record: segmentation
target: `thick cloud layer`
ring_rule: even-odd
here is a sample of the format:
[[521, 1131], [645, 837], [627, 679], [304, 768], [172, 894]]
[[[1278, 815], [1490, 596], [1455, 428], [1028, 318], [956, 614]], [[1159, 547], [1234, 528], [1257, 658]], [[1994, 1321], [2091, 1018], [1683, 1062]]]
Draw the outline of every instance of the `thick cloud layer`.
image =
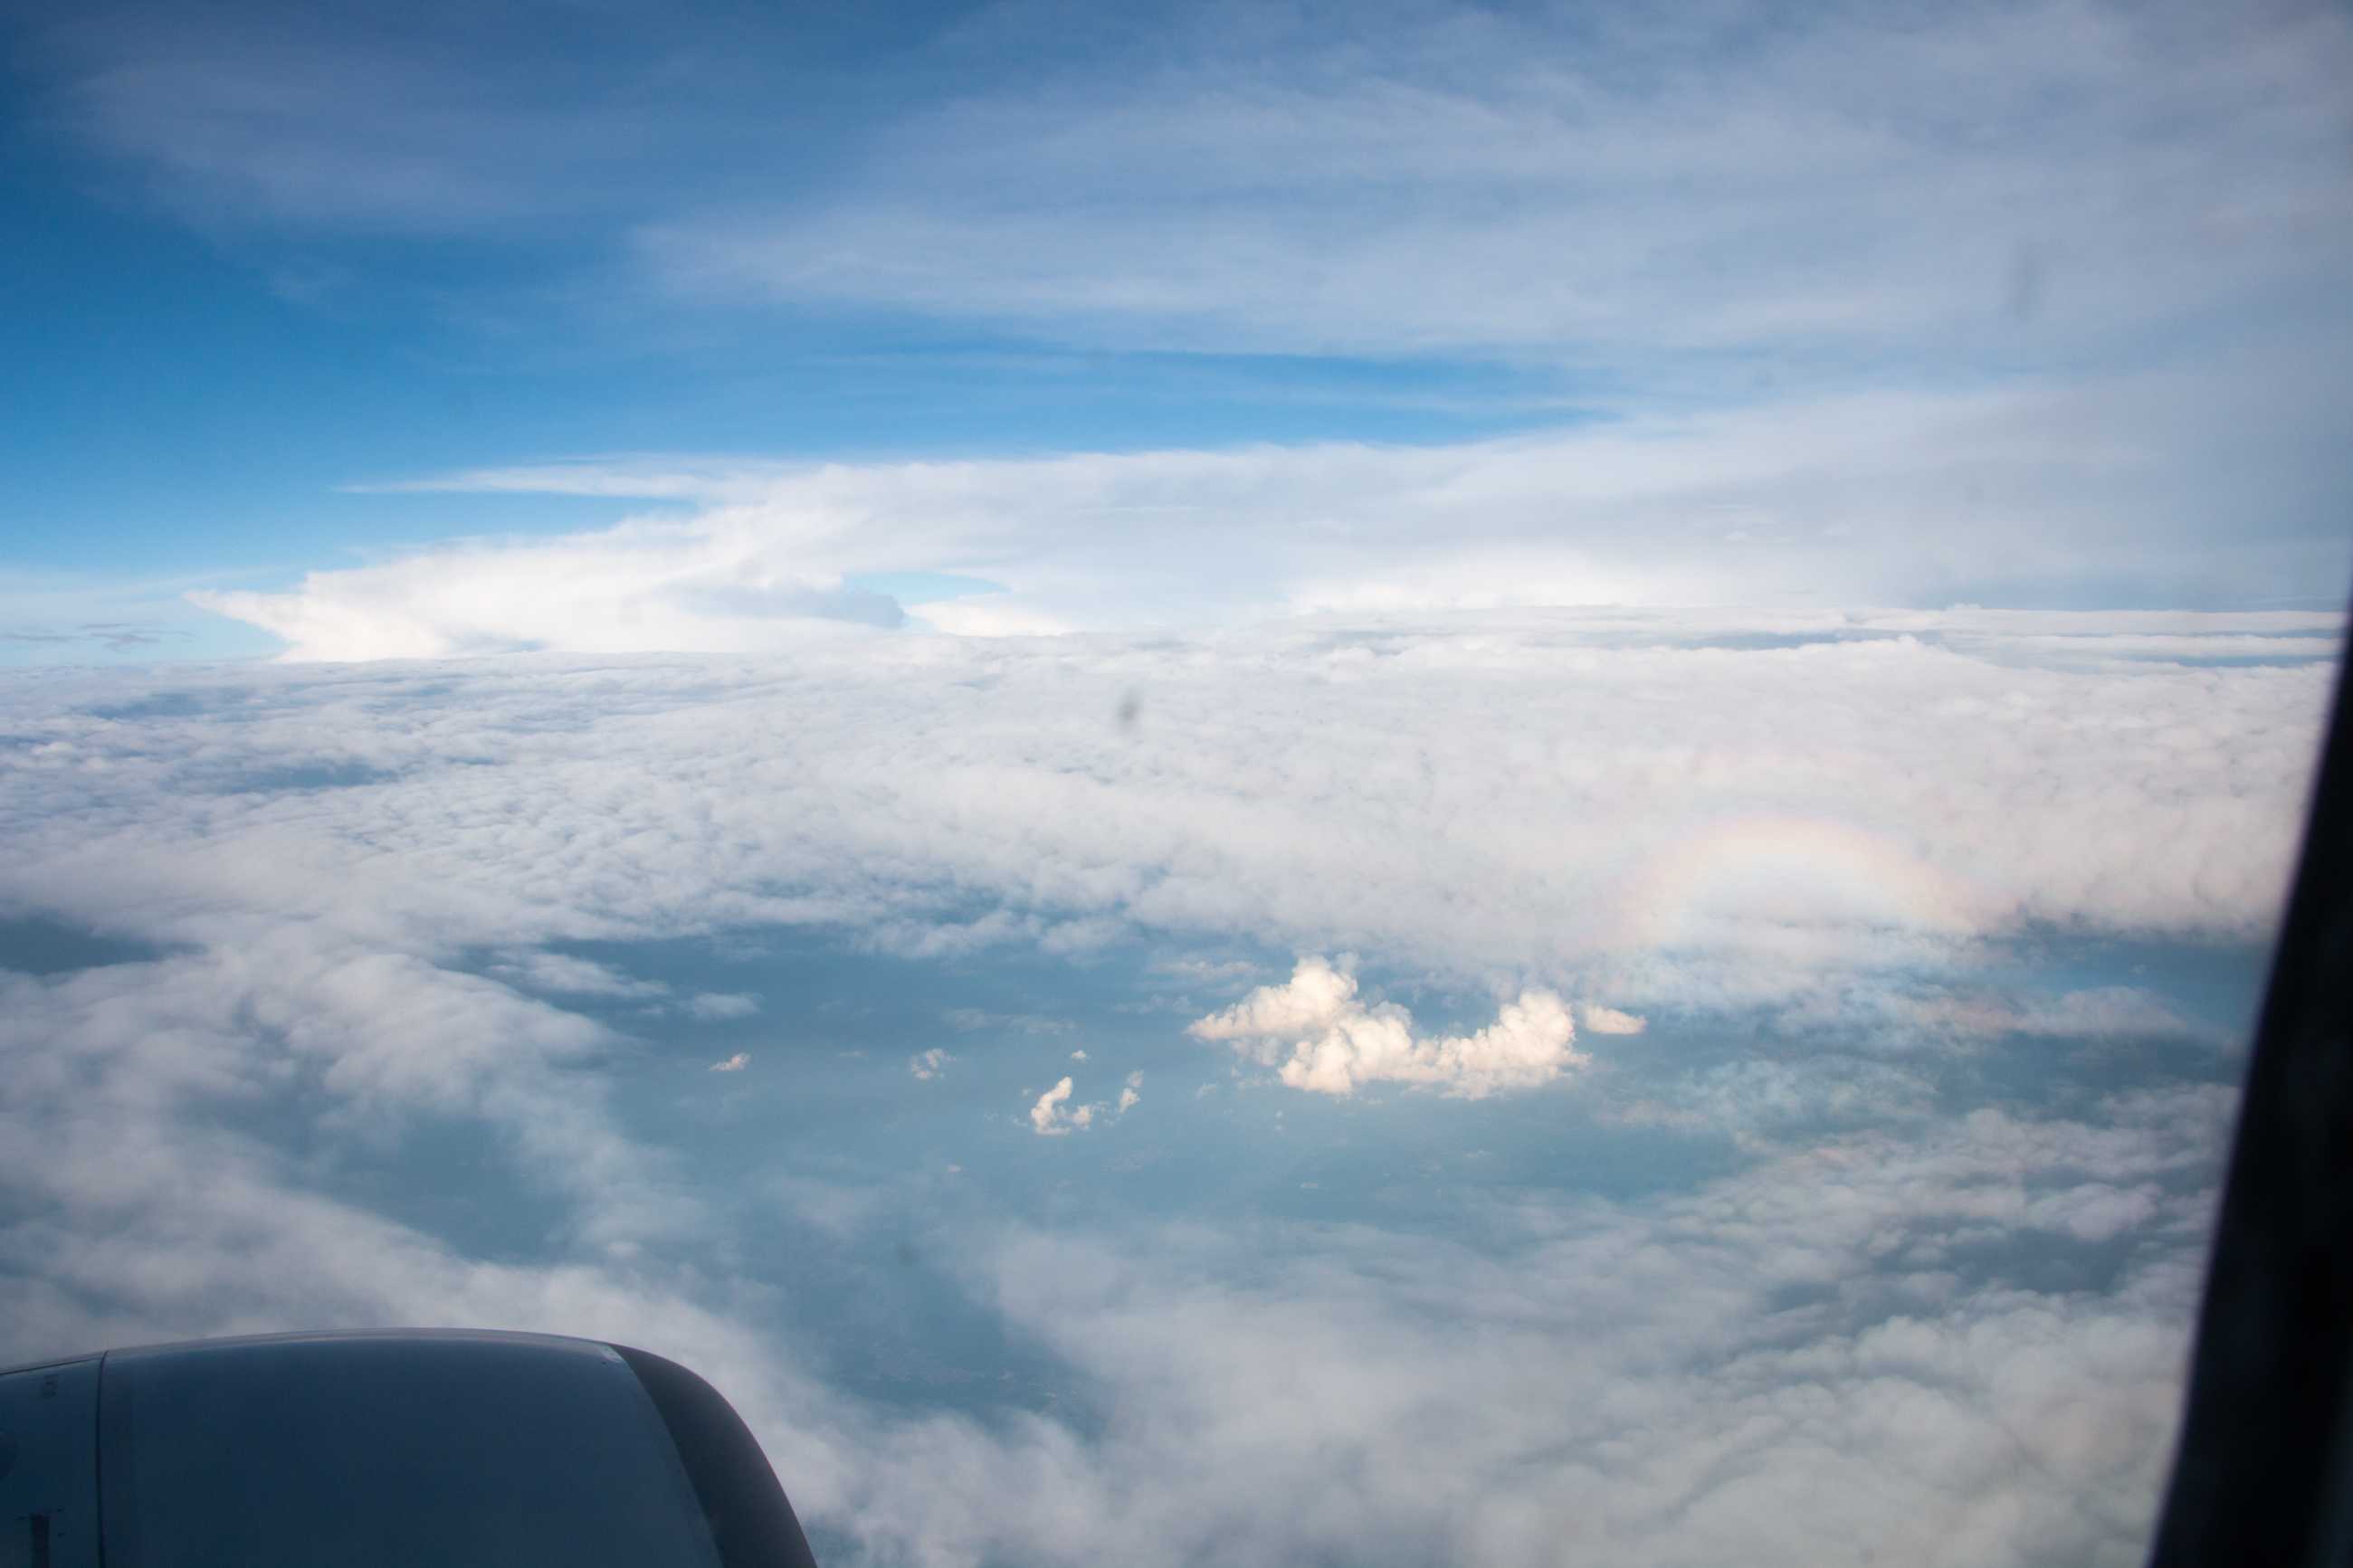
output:
[[[2075, 936], [2255, 940], [2274, 918], [2328, 673], [2305, 652], [2334, 622], [1954, 616], [1887, 622], [1623, 615], [1314, 621], [1209, 639], [902, 640], [814, 650], [794, 663], [631, 658], [19, 677], [0, 692], [0, 907], [115, 944], [52, 974], [13, 954], [0, 982], [0, 1311], [11, 1352], [306, 1323], [475, 1322], [609, 1334], [686, 1357], [745, 1404], [804, 1509], [851, 1562], [1548, 1561], [1567, 1539], [1619, 1561], [2127, 1561], [2163, 1450], [2227, 1092], [2152, 1068], [2115, 1093], [1932, 1117], [1934, 1066], [2020, 1034], [2111, 1051], [2218, 1044], [2136, 986], [1996, 969], [2021, 942]], [[796, 925], [943, 963], [994, 949], [1097, 960], [1148, 939], [1172, 1047], [1242, 1078], [1208, 1102], [1155, 1094], [1050, 1002], [954, 1018], [955, 1056], [892, 1054], [882, 1076], [934, 1116], [1004, 1037], [1032, 1052], [1029, 1095], [972, 1107], [1028, 1157], [1116, 1157], [1161, 1117], [1243, 1099], [1333, 1117], [1543, 1110], [1599, 1136], [1731, 1137], [1683, 1182], [1608, 1197], [1545, 1186], [1468, 1195], [1401, 1169], [1366, 1215], [1450, 1203], [1443, 1227], [1398, 1222], [1083, 1225], [1040, 1235], [917, 1173], [839, 1204], [789, 1188], [820, 1239], [892, 1226], [950, 1261], [967, 1305], [1053, 1363], [1064, 1403], [979, 1415], [887, 1405], [849, 1389], [797, 1328], [745, 1327], [809, 1281], [760, 1273], [723, 1187], [685, 1179], [692, 1153], [634, 1131], [610, 1073], [649, 1031], [754, 1026], [779, 1010], [753, 986], [641, 973], [631, 943]], [[1303, 1026], [1290, 954], [1343, 952], [1397, 986], [1425, 979], [1471, 1001], [1404, 1017], [1332, 981]], [[1352, 1086], [1389, 1064], [1486, 1099], [1298, 1095], [1279, 1070], [1335, 1033]], [[1734, 1018], [1757, 1049], [1634, 1089], [1628, 1057]], [[785, 1052], [692, 1049], [677, 1091], [733, 1096], [796, 1068]], [[1181, 1030], [1206, 1015], [1276, 1047], [1271, 1072]], [[496, 1163], [453, 1173], [437, 1151], [456, 1128], [489, 1138]], [[524, 1217], [495, 1228], [470, 1203], [492, 1191]]]
[[[20, 683], [12, 697], [7, 890], [14, 901], [170, 942], [285, 941], [284, 921], [310, 921], [302, 943], [360, 942], [348, 986], [403, 955], [771, 921], [845, 924], [897, 951], [943, 952], [1015, 938], [1079, 951], [1135, 930], [1261, 940], [1302, 952], [1355, 952], [1495, 984], [1504, 998], [1535, 983], [1623, 1008], [1794, 1002], [1827, 975], [1929, 975], [1985, 940], [2040, 924], [2111, 932], [2255, 933], [2274, 917], [2327, 678], [2308, 655], [2335, 617], [2158, 618], [2190, 644], [2219, 631], [2231, 661], [2200, 664], [2104, 653], [2108, 627], [2140, 636], [2147, 618], [1960, 615], [1855, 619], [1609, 615], [1317, 622], [1208, 641], [892, 642], [755, 665], [658, 659], [334, 671], [189, 671], [128, 685], [92, 675]], [[2237, 661], [2247, 633], [2295, 632], [2274, 664]]]

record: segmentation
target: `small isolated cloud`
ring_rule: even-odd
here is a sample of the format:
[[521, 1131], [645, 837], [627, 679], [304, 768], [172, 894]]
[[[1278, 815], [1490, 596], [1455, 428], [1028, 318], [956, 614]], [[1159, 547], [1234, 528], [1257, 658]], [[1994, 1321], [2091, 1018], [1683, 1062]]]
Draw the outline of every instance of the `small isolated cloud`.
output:
[[1319, 955], [1301, 959], [1289, 983], [1258, 988], [1231, 1008], [1197, 1021], [1187, 1031], [1202, 1040], [1225, 1042], [1250, 1059], [1276, 1068], [1282, 1082], [1295, 1089], [1344, 1096], [1366, 1082], [1390, 1081], [1437, 1088], [1452, 1096], [1479, 1098], [1498, 1090], [1536, 1087], [1588, 1064], [1591, 1058], [1574, 1049], [1575, 1026], [1567, 1004], [1549, 990], [1530, 990], [1501, 1008], [1495, 1024], [1466, 1037], [1417, 1037], [1409, 1011], [1395, 1004], [1367, 1005], [1358, 997], [1356, 978]]
[[717, 1073], [735, 1073], [744, 1069], [751, 1059], [747, 1052], [739, 1051], [727, 1058], [712, 1063], [708, 1070]]
[[[1038, 1099], [1029, 1114], [1034, 1131], [1043, 1136], [1063, 1135], [1072, 1130], [1091, 1128], [1104, 1107], [1100, 1103], [1072, 1104], [1073, 1079], [1066, 1075]], [[1123, 1110], [1134, 1102], [1132, 1088], [1123, 1098], [1119, 1107]], [[1141, 1075], [1132, 1075], [1133, 1081]]]
[[934, 1047], [916, 1054], [910, 1058], [909, 1069], [915, 1079], [927, 1081], [941, 1076], [947, 1063], [954, 1059], [944, 1048]]
[[702, 993], [690, 999], [686, 1005], [686, 1011], [696, 1019], [705, 1021], [723, 1021], [750, 1016], [759, 1012], [759, 1001], [754, 995], [743, 994]]
[[1117, 1101], [1116, 1111], [1124, 1114], [1140, 1100], [1140, 1087], [1144, 1074], [1139, 1070], [1129, 1074]]
[[1088, 1052], [1082, 1048], [1071, 1052], [1070, 1059], [1079, 1062], [1084, 1062], [1088, 1060]]
[[1595, 1003], [1579, 1003], [1576, 1010], [1582, 1027], [1591, 1034], [1629, 1036], [1641, 1034], [1647, 1028], [1647, 1019], [1632, 1014]]
[[1073, 1080], [1066, 1075], [1038, 1099], [1028, 1113], [1034, 1131], [1043, 1136], [1060, 1135], [1068, 1131], [1072, 1121], [1064, 1109], [1073, 1091]]

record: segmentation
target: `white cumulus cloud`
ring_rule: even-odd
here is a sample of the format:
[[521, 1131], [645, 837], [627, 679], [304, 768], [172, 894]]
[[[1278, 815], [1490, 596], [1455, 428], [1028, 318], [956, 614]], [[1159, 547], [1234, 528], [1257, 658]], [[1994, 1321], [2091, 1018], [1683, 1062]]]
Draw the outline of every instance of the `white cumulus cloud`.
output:
[[739, 1052], [712, 1064], [708, 1070], [716, 1073], [733, 1073], [744, 1070], [751, 1059], [749, 1052]]
[[1630, 1036], [1643, 1033], [1648, 1022], [1641, 1016], [1597, 1003], [1580, 1002], [1577, 1008], [1577, 1017], [1583, 1028], [1589, 1033], [1601, 1035]]
[[1065, 1108], [1073, 1092], [1073, 1079], [1067, 1075], [1038, 1098], [1028, 1114], [1034, 1131], [1041, 1135], [1058, 1135], [1068, 1131], [1072, 1125], [1083, 1125]]
[[1394, 1003], [1366, 1004], [1359, 998], [1356, 978], [1319, 955], [1301, 959], [1289, 982], [1258, 988], [1234, 1006], [1195, 1022], [1187, 1032], [1205, 1041], [1225, 1042], [1263, 1065], [1276, 1068], [1282, 1081], [1293, 1088], [1342, 1096], [1366, 1083], [1389, 1082], [1436, 1088], [1452, 1095], [1477, 1099], [1500, 1090], [1536, 1087], [1590, 1063], [1574, 1046], [1575, 1027], [1567, 1005], [1549, 990], [1529, 990], [1502, 1007], [1494, 1023], [1466, 1037], [1417, 1036], [1410, 1013]]

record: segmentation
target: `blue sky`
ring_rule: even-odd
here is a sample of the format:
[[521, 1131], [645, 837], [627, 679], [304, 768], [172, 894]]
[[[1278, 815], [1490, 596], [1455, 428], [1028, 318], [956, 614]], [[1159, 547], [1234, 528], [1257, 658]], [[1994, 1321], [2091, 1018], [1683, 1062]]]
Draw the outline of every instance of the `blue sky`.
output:
[[[526, 26], [533, 52], [426, 11], [391, 30], [224, 10], [205, 24], [135, 10], [18, 29], [27, 42], [6, 98], [6, 185], [18, 238], [6, 256], [7, 458], [11, 566], [113, 577], [224, 571], [272, 579], [297, 566], [466, 532], [576, 526], [613, 515], [612, 505], [352, 497], [349, 486], [551, 457], [669, 450], [839, 458], [1208, 445], [1350, 437], [1412, 441], [1512, 428], [1574, 412], [1573, 378], [1543, 366], [1070, 344], [993, 324], [902, 310], [662, 298], [628, 268], [629, 228], [665, 209], [660, 191], [746, 181], [786, 202], [898, 118], [947, 91], [1008, 88], [1019, 72], [971, 63], [992, 50], [952, 38], [959, 16], [894, 9], [762, 29], [733, 92], [755, 96], [770, 159], [725, 150], [731, 115], [683, 106], [627, 158], [618, 191], [581, 193], [607, 174], [589, 158], [504, 156], [495, 142], [543, 117], [566, 129], [606, 113], [600, 99], [744, 47], [737, 23], [712, 23], [702, 46], [641, 20], [610, 27]], [[280, 138], [340, 132], [331, 94], [283, 109], [236, 99], [281, 50], [325, 73], [373, 78], [382, 59], [430, 58], [417, 69], [465, 99], [543, 82], [543, 104], [470, 105], [484, 145], [427, 145], [420, 191], [374, 204], [363, 194], [407, 141], [396, 117], [334, 151], [354, 166], [330, 189], [270, 184]], [[175, 90], [224, 142], [219, 162], [175, 169], [168, 139]], [[437, 187], [480, 163], [521, 213]], [[207, 50], [231, 79], [220, 100], [206, 98]], [[183, 42], [159, 83], [138, 76]], [[111, 71], [131, 76], [118, 93], [92, 93]]]
[[648, 7], [576, 0], [521, 7], [96, 5], [8, 17], [0, 113], [0, 1359], [292, 1326], [462, 1323], [612, 1337], [695, 1365], [744, 1410], [830, 1564], [1756, 1563], [2135, 1563], [2163, 1475], [2224, 1144], [2353, 580], [2350, 24], [2339, 8], [1989, 0], [1948, 5]]
[[[283, 616], [237, 625], [185, 604], [189, 588], [268, 590], [464, 537], [593, 534], [632, 514], [695, 518], [711, 496], [514, 483], [545, 463], [849, 464], [884, 487], [907, 461], [1280, 448], [1296, 481], [1217, 502], [1293, 534], [1364, 504], [1326, 448], [1406, 447], [1485, 462], [1483, 440], [1608, 432], [1687, 443], [1683, 482], [1750, 539], [1865, 511], [1904, 561], [1790, 565], [1765, 592], [1845, 602], [2312, 608], [2347, 565], [2336, 506], [2348, 442], [2334, 390], [2348, 323], [2337, 270], [2347, 220], [2332, 13], [2290, 9], [2260, 24], [2179, 10], [1995, 5], [1932, 18], [1815, 6], [1673, 22], [1618, 9], [1392, 7], [1375, 24], [1295, 7], [1135, 9], [1112, 18], [1054, 5], [649, 15], [622, 7], [526, 7], [486, 22], [461, 7], [127, 6], [19, 18], [0, 146], [17, 238], [5, 258], [7, 611], [14, 658], [111, 657], [79, 625], [168, 626], [178, 655], [284, 647]], [[801, 552], [806, 579], [952, 570], [1006, 584], [1023, 624], [1062, 624], [1115, 592], [1023, 583], [1018, 545], [972, 550], [884, 525], [853, 552]], [[1755, 577], [1597, 562], [1581, 536], [1623, 526], [1627, 506], [1548, 523], [1549, 595], [1577, 601], [1739, 603]], [[1857, 433], [1904, 494], [1969, 498], [1968, 516], [1855, 497], [1852, 461], [1766, 482], [1726, 426], [1776, 420]], [[1185, 610], [1122, 602], [1085, 624], [1259, 612], [1314, 599], [1313, 584], [1252, 575], [1244, 593], [1197, 563]], [[403, 635], [413, 647], [567, 646], [563, 635], [427, 626]], [[2055, 437], [2042, 454], [1981, 450], [1982, 426], [2005, 415]], [[2203, 547], [2225, 496], [2235, 549], [2218, 574]], [[2066, 551], [2022, 570], [2007, 530]], [[1870, 411], [1910, 405], [1920, 417], [1874, 432]]]

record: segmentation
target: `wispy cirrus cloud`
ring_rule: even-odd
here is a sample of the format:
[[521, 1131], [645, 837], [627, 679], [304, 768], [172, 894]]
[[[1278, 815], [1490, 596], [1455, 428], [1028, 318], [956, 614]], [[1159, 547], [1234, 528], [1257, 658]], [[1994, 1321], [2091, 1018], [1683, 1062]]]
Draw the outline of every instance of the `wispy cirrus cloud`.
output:
[[2246, 13], [2061, 4], [1955, 7], [1902, 19], [1841, 7], [1729, 7], [1701, 20], [1608, 7], [1575, 18], [1409, 5], [1377, 34], [1337, 37], [1301, 15], [1220, 9], [1158, 24], [1112, 87], [1099, 69], [966, 94], [883, 130], [848, 186], [779, 215], [743, 200], [646, 227], [647, 254], [684, 285], [996, 320], [1050, 335], [1114, 343], [1308, 353], [1456, 350], [1582, 352], [1612, 363], [1770, 347], [1804, 364], [1858, 344], [1987, 363], [2082, 351], [2216, 309], [2256, 309], [2263, 293], [2316, 287], [2352, 231], [2331, 84], [2353, 56], [2353, 31], [2322, 7]]
[[[196, 24], [164, 9], [110, 6], [40, 31], [53, 118], [147, 177], [164, 200], [210, 225], [565, 241], [596, 260], [597, 292], [896, 312], [1101, 345], [1219, 353], [1534, 353], [1622, 367], [1770, 351], [1783, 374], [1839, 374], [1855, 347], [1987, 368], [2108, 352], [2221, 313], [2255, 316], [2327, 287], [2350, 231], [2336, 89], [2353, 59], [2353, 27], [2324, 5], [2227, 11], [2048, 0], [1897, 17], [1838, 6], [1719, 8], [1704, 20], [1610, 5], [1568, 17], [1415, 4], [1345, 36], [1302, 13], [1270, 7], [1142, 8], [1075, 38], [1045, 13], [1010, 5], [906, 27], [899, 50], [848, 49], [793, 22], [544, 12], [514, 23], [534, 44], [524, 69], [510, 29], [427, 6], [389, 29], [331, 7]], [[861, 88], [850, 96], [802, 62], [830, 59]]]
[[[2334, 601], [2353, 565], [2341, 528], [2348, 322], [2335, 282], [2353, 232], [2337, 89], [2353, 58], [2353, 23], [2320, 5], [2241, 11], [2039, 0], [1895, 19], [1844, 7], [1730, 7], [1698, 22], [1607, 7], [1568, 19], [1414, 5], [1349, 37], [1283, 11], [1143, 12], [1074, 40], [1018, 5], [940, 22], [888, 57], [849, 47], [855, 107], [815, 116], [750, 61], [835, 45], [685, 17], [647, 39], [627, 17], [537, 16], [533, 71], [514, 70], [506, 29], [432, 9], [389, 31], [330, 10], [200, 27], [134, 5], [36, 29], [50, 116], [212, 223], [285, 234], [398, 231], [509, 247], [485, 290], [520, 287], [593, 343], [617, 321], [694, 332], [777, 309], [807, 321], [945, 321], [1008, 345], [1362, 362], [1386, 396], [1475, 364], [1528, 369], [1584, 421], [1517, 442], [1079, 455], [1055, 460], [854, 465], [659, 455], [375, 478], [365, 488], [651, 499], [692, 510], [550, 540], [463, 541], [268, 593], [207, 587], [198, 600], [314, 658], [418, 657], [514, 650], [755, 652], [907, 623], [907, 605], [862, 580], [887, 573], [964, 573], [1009, 590], [937, 603], [919, 618], [955, 633], [1019, 635], [1207, 623], [1286, 608], [1618, 603], [2265, 605]], [[1083, 445], [1060, 428], [1025, 451]]]

